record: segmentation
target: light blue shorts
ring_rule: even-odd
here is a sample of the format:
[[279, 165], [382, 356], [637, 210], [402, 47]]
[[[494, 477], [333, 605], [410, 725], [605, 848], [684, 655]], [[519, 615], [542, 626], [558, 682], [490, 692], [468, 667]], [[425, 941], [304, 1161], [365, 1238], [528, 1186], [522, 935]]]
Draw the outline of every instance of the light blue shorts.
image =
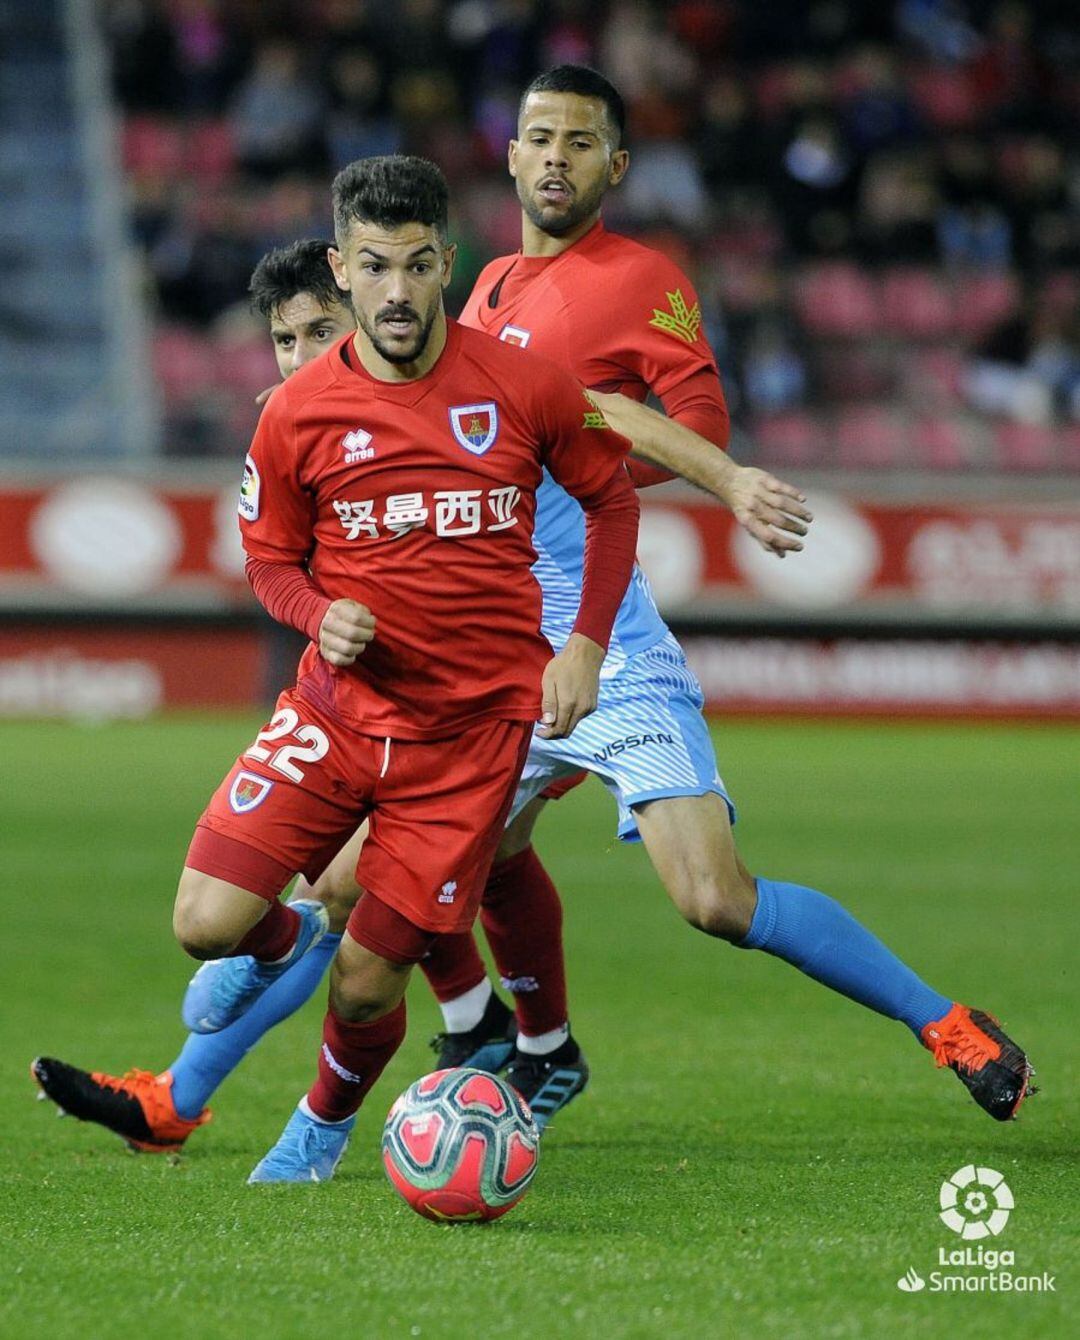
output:
[[511, 811], [511, 820], [552, 782], [584, 769], [600, 778], [615, 798], [618, 808], [618, 837], [628, 841], [641, 840], [632, 811], [635, 805], [661, 798], [716, 793], [725, 800], [733, 823], [736, 813], [717, 768], [712, 742], [702, 713], [703, 693], [676, 639], [670, 633], [658, 643], [631, 657], [613, 676], [601, 680], [598, 709], [579, 724], [569, 739], [549, 740], [534, 735]]

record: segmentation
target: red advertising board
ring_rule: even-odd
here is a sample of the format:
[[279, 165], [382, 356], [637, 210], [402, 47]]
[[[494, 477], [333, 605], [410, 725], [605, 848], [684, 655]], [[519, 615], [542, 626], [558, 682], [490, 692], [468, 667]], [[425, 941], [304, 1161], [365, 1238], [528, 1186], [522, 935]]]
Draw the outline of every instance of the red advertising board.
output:
[[252, 629], [204, 628], [126, 625], [112, 629], [59, 623], [59, 627], [0, 623], [0, 717], [63, 717], [93, 719], [140, 719], [164, 708], [251, 708], [259, 702], [263, 659], [259, 635]]
[[[686, 646], [714, 710], [1080, 716], [1080, 504], [859, 499], [810, 490], [815, 521], [804, 553], [780, 561], [760, 550], [724, 509], [699, 495], [667, 489], [644, 493], [639, 555], [664, 612], [697, 628]], [[0, 715], [140, 716], [163, 707], [254, 706], [261, 696], [260, 637], [247, 622], [229, 620], [255, 608], [243, 578], [234, 479], [212, 474], [161, 481], [97, 475], [0, 489]], [[782, 638], [723, 635], [724, 623], [747, 630], [762, 622], [792, 630]], [[169, 616], [214, 615], [219, 626], [170, 623]], [[920, 628], [920, 640], [901, 636], [906, 625]], [[1021, 641], [990, 642], [1005, 629]], [[841, 626], [853, 636], [835, 640]]]
[[[685, 618], [708, 618], [719, 614], [786, 618], [811, 625], [837, 616], [871, 621], [896, 618], [960, 626], [1002, 622], [1080, 629], [1080, 499], [1071, 505], [865, 500], [812, 491], [810, 501], [816, 516], [804, 553], [781, 561], [761, 551], [723, 508], [701, 496], [664, 490], [644, 492], [640, 557], [664, 612]], [[131, 478], [93, 476], [18, 488], [0, 486], [0, 609], [97, 608], [215, 612], [248, 604], [236, 518], [237, 481], [219, 477], [193, 483], [150, 483]]]

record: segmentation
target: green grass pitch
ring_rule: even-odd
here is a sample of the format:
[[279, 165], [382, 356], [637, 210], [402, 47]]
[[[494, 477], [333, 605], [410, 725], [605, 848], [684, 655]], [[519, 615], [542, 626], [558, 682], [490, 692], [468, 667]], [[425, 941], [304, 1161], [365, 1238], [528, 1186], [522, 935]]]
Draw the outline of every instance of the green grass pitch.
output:
[[[827, 992], [782, 963], [710, 941], [684, 927], [659, 889], [643, 852], [613, 841], [613, 805], [595, 782], [547, 812], [537, 840], [564, 894], [574, 1027], [593, 1064], [593, 1084], [546, 1136], [537, 1180], [523, 1204], [495, 1226], [436, 1227], [410, 1214], [385, 1183], [376, 1151], [391, 1099], [429, 1065], [437, 1015], [420, 979], [411, 988], [409, 1038], [363, 1111], [349, 1155], [332, 1185], [249, 1189], [244, 1178], [275, 1137], [312, 1075], [322, 995], [265, 1041], [214, 1099], [215, 1117], [179, 1162], [128, 1154], [117, 1139], [34, 1102], [26, 1064], [39, 1051], [99, 1069], [164, 1068], [182, 1041], [177, 1004], [190, 967], [170, 937], [171, 896], [194, 819], [226, 764], [255, 731], [254, 719], [222, 716], [119, 726], [3, 725], [4, 934], [0, 1335], [206, 1338], [587, 1337], [1056, 1337], [1080, 1333], [1076, 1236], [1076, 892], [1080, 735], [1074, 728], [718, 722], [715, 728], [723, 771], [739, 803], [741, 848], [755, 870], [821, 887], [841, 900], [943, 991], [997, 1013], [1032, 1053], [1044, 1089], [1016, 1123], [999, 1127], [897, 1026]], [[937, 1220], [939, 1182], [971, 1161], [1003, 1171], [1017, 1205], [996, 1247], [1016, 1252], [1015, 1274], [1054, 1274], [1054, 1295], [900, 1293], [896, 1281], [910, 1266], [927, 1278], [941, 1249], [961, 1245]]]

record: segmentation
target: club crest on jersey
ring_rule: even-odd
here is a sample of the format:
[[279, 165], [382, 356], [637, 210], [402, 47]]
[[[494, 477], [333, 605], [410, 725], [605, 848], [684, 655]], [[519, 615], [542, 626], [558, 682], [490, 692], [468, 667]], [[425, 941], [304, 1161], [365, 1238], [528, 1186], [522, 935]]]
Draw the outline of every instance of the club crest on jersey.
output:
[[372, 434], [359, 427], [346, 434], [342, 440], [345, 464], [349, 464], [372, 459], [375, 455], [375, 449], [371, 446]]
[[234, 779], [229, 792], [229, 803], [232, 810], [238, 814], [250, 812], [259, 806], [273, 788], [274, 783], [250, 772], [240, 771]]
[[450, 408], [449, 412], [452, 430], [458, 443], [469, 452], [478, 456], [487, 452], [495, 442], [498, 430], [498, 410], [494, 401]]
[[500, 340], [522, 348], [527, 346], [531, 338], [531, 332], [508, 323], [502, 329], [499, 335]]

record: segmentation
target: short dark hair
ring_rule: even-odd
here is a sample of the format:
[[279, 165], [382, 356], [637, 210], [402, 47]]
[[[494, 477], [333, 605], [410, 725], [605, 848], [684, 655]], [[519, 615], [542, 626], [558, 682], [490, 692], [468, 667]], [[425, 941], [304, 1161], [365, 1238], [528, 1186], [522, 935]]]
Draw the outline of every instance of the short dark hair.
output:
[[323, 307], [339, 305], [351, 308], [350, 295], [337, 286], [327, 255], [333, 243], [324, 239], [305, 239], [270, 251], [259, 261], [251, 277], [249, 288], [252, 308], [265, 318], [271, 319], [281, 307], [302, 292], [311, 293]]
[[624, 101], [615, 86], [595, 69], [583, 65], [563, 64], [551, 68], [536, 76], [523, 92], [519, 105], [519, 121], [523, 114], [526, 100], [533, 94], [545, 92], [573, 94], [602, 102], [615, 132], [614, 148], [620, 148], [625, 134], [626, 114]]
[[413, 222], [433, 227], [443, 240], [447, 237], [449, 191], [445, 177], [434, 163], [420, 157], [401, 155], [388, 155], [357, 160], [344, 167], [333, 180], [332, 194], [335, 229], [339, 245], [344, 241], [351, 223], [360, 220], [390, 230]]

